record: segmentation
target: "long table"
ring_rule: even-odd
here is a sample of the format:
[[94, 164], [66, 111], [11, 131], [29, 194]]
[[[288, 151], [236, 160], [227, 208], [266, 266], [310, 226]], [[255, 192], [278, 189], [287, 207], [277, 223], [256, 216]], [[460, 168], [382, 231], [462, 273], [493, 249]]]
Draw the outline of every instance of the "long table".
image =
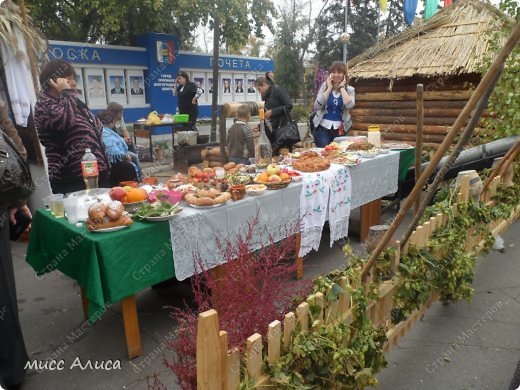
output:
[[[269, 225], [276, 221], [284, 222], [286, 217], [290, 226], [290, 218], [298, 218], [300, 183], [293, 183], [287, 189], [268, 192], [260, 197], [249, 197], [237, 202], [230, 202], [219, 208], [201, 210], [188, 207], [170, 222], [136, 222], [127, 229], [109, 233], [91, 233], [85, 228], [69, 224], [64, 218], [54, 218], [49, 211], [39, 209], [35, 214], [27, 254], [27, 261], [40, 275], [57, 269], [78, 282], [82, 290], [85, 317], [92, 321], [100, 318], [110, 303], [121, 301], [123, 319], [129, 359], [141, 355], [141, 346], [135, 298], [137, 292], [182, 273], [182, 278], [189, 276], [185, 269], [193, 268], [195, 252], [191, 246], [199, 246], [205, 252], [214, 250], [215, 242], [200, 231], [202, 225], [218, 227], [218, 231], [227, 237], [259, 210], [262, 223]], [[351, 169], [352, 185], [351, 208], [357, 207], [372, 203], [381, 197], [396, 190], [399, 153], [393, 153], [368, 160]]]

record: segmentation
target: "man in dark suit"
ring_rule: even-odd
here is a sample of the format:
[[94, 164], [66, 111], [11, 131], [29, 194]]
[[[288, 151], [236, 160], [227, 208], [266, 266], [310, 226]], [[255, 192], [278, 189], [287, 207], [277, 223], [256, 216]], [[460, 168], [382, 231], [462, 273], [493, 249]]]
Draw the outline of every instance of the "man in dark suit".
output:
[[131, 95], [143, 95], [143, 90], [139, 85], [139, 80], [136, 76], [133, 80], [133, 86], [131, 89]]
[[111, 94], [114, 95], [124, 95], [125, 93], [124, 87], [123, 89], [121, 86], [121, 81], [120, 77], [115, 77], [114, 80], [114, 88], [111, 89]]

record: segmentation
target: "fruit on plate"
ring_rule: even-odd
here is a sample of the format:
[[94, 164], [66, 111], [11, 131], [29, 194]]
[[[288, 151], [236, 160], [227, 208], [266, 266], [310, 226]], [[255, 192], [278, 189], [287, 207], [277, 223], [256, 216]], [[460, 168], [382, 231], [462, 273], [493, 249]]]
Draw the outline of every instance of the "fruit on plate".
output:
[[131, 203], [140, 202], [146, 200], [148, 196], [148, 193], [142, 188], [130, 188], [126, 193], [126, 201], [127, 203]]
[[266, 169], [266, 172], [268, 176], [278, 175], [280, 173], [281, 169], [279, 165], [277, 164], [269, 164]]
[[122, 187], [116, 186], [117, 187], [113, 187], [109, 192], [109, 195], [112, 200], [117, 201], [123, 202], [126, 201], [126, 195], [127, 191]]
[[269, 177], [269, 182], [276, 183], [280, 182], [282, 181], [281, 177], [275, 174], [274, 174], [270, 176]]

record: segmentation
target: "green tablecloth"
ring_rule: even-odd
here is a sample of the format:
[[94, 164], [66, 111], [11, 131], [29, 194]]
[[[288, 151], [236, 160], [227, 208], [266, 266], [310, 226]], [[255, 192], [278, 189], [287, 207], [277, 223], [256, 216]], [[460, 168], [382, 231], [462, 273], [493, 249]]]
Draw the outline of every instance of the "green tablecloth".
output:
[[57, 269], [78, 282], [84, 290], [85, 297], [89, 300], [89, 319], [92, 323], [104, 313], [106, 305], [132, 295], [146, 288], [175, 276], [169, 226], [169, 222], [134, 222], [129, 228], [109, 233], [90, 233], [85, 226], [79, 227], [69, 224], [65, 218], [56, 218], [48, 211], [39, 208], [34, 216], [27, 254], [27, 261], [39, 276]]
[[409, 149], [397, 149], [400, 153], [399, 157], [399, 161], [398, 180], [401, 181], [405, 179], [410, 166], [415, 163], [415, 148], [411, 148]]

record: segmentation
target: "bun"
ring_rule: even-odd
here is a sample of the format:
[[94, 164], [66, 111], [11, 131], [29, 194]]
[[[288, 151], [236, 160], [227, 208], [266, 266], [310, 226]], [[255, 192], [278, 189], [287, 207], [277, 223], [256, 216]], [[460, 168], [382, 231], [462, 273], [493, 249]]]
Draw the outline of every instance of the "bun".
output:
[[122, 215], [124, 210], [124, 207], [122, 203], [118, 201], [113, 201], [109, 203], [108, 202], [107, 208], [106, 215], [111, 221], [115, 221], [121, 218]]
[[88, 214], [89, 218], [95, 223], [102, 223], [107, 211], [107, 206], [100, 202], [98, 202], [93, 204], [89, 207]]

